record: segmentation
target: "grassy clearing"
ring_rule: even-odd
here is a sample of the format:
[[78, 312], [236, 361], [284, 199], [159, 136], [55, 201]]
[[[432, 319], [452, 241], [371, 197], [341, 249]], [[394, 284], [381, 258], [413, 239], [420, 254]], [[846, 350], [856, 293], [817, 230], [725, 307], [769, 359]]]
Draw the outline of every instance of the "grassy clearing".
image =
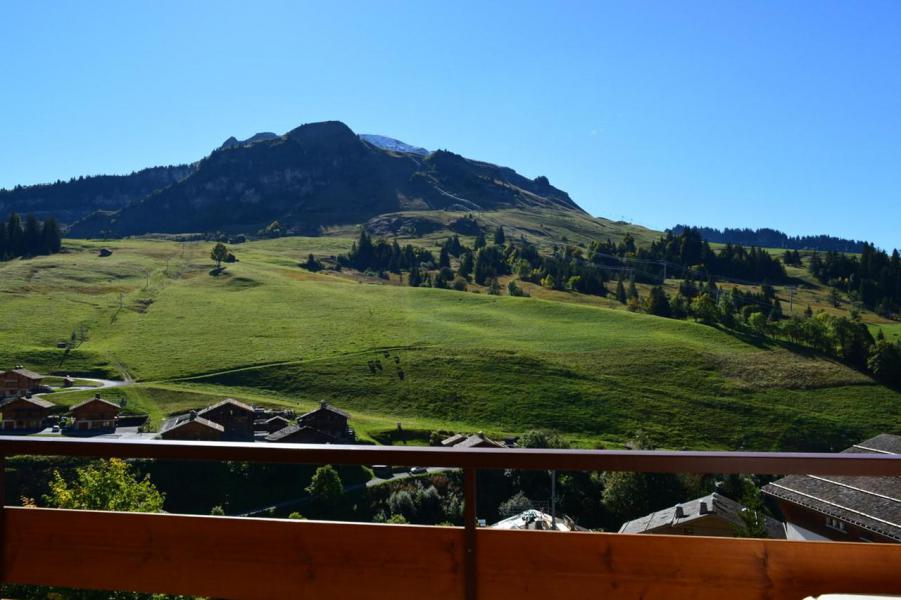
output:
[[[209, 404], [227, 394], [251, 402], [307, 409], [323, 398], [352, 411], [354, 426], [364, 439], [379, 439], [399, 421], [408, 429], [482, 430], [497, 436], [535, 427], [554, 427], [584, 445], [623, 443], [640, 429], [667, 447], [828, 448], [845, 440], [898, 429], [901, 396], [851, 369], [829, 361], [743, 341], [711, 327], [612, 310], [613, 301], [535, 289], [534, 298], [512, 298], [361, 282], [354, 274], [308, 273], [295, 265], [310, 252], [327, 256], [346, 251], [353, 238], [339, 236], [322, 238], [285, 238], [234, 246], [239, 261], [217, 277], [210, 275], [209, 244], [140, 240], [67, 242], [68, 254], [0, 264], [0, 313], [17, 316], [0, 320], [0, 365], [22, 363], [44, 372], [135, 376], [142, 384], [108, 393], [126, 398], [129, 412], [148, 412], [156, 423], [167, 414]], [[67, 356], [55, 345], [69, 338], [74, 330], [82, 343]], [[90, 392], [54, 395], [53, 401], [73, 402]], [[100, 259], [95, 252], [106, 245], [114, 255]], [[372, 374], [368, 363], [378, 360], [383, 368]]]

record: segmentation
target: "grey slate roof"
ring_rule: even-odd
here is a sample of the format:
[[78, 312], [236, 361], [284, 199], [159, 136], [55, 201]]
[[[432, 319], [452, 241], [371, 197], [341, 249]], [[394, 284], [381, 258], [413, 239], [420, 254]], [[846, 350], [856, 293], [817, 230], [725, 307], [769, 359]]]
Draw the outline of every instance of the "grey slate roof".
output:
[[197, 415], [202, 415], [225, 405], [230, 405], [244, 411], [253, 413], [254, 409], [250, 406], [244, 403], [231, 398], [227, 398], [213, 405], [198, 411]]
[[[740, 514], [743, 509], [742, 505], [727, 497], [717, 493], [698, 498], [663, 509], [625, 523], [621, 527], [618, 533], [630, 533], [634, 534], [649, 533], [673, 526], [686, 525], [694, 521], [714, 515], [738, 527], [743, 524]], [[767, 516], [766, 520], [768, 535], [772, 538], [785, 538], [782, 523]]]
[[94, 402], [100, 402], [114, 407], [118, 409], [122, 408], [117, 404], [103, 399], [98, 396], [86, 400], [72, 406], [69, 410], [70, 412], [76, 409]]
[[39, 374], [29, 370], [22, 368], [17, 368], [10, 371], [26, 378], [34, 380], [39, 380], [43, 379], [43, 376]]
[[[780, 500], [790, 502], [901, 542], [901, 477], [881, 477], [820, 475], [789, 475], [763, 487], [764, 493]], [[901, 454], [901, 436], [886, 434], [882, 434], [857, 444], [843, 451], [843, 453], [862, 453]]]
[[266, 442], [279, 442], [299, 432], [305, 431], [314, 441], [311, 443], [339, 443], [339, 440], [325, 433], [310, 427], [304, 426], [300, 426], [295, 424], [283, 428], [265, 437]]
[[299, 417], [298, 420], [302, 420], [313, 415], [318, 413], [322, 411], [335, 413], [343, 417], [348, 419], [350, 418], [350, 414], [342, 410], [330, 405], [325, 402], [321, 402], [320, 407], [314, 410], [304, 414]]
[[180, 428], [192, 422], [195, 422], [201, 425], [219, 432], [224, 432], [224, 427], [219, 424], [198, 416], [196, 416], [192, 419], [189, 415], [185, 415], [186, 418], [178, 419], [170, 423], [166, 429], [160, 433], [166, 433]]
[[41, 398], [31, 397], [20, 397], [18, 398], [13, 398], [0, 403], [0, 411], [4, 407], [16, 401], [22, 401], [30, 403], [38, 407], [47, 409], [56, 406], [53, 402], [48, 401]]

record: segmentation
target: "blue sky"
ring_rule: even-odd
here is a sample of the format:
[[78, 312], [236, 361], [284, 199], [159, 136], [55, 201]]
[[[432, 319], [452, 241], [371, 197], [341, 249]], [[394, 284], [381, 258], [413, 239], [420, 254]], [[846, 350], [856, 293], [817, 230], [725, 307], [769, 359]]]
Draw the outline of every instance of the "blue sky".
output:
[[795, 234], [826, 233], [871, 240], [886, 248], [901, 247], [901, 2], [721, 2], [299, 2], [130, 1], [77, 3], [5, 0], [0, 16], [0, 187], [197, 160], [226, 138], [268, 130], [282, 133], [304, 122], [337, 118], [358, 132], [381, 134], [510, 166], [529, 176], [546, 175], [592, 214], [663, 228], [680, 222], [716, 226], [773, 226]]

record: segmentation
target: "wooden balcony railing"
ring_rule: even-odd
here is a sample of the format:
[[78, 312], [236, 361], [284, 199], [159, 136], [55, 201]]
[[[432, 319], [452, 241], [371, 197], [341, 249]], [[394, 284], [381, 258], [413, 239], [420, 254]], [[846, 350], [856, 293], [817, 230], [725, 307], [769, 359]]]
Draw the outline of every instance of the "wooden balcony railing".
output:
[[180, 594], [232, 599], [309, 598], [318, 600], [359, 598], [498, 599], [598, 598], [689, 599], [798, 599], [824, 593], [901, 594], [901, 545], [588, 533], [505, 531], [475, 528], [476, 470], [498, 468], [705, 473], [827, 474], [901, 476], [901, 458], [883, 454], [802, 454], [416, 448], [24, 438], [0, 438], [0, 456], [33, 455], [239, 461], [306, 464], [382, 464], [463, 468], [465, 489], [465, 527], [434, 527], [83, 511], [4, 507], [2, 518], [2, 580], [9, 583]]

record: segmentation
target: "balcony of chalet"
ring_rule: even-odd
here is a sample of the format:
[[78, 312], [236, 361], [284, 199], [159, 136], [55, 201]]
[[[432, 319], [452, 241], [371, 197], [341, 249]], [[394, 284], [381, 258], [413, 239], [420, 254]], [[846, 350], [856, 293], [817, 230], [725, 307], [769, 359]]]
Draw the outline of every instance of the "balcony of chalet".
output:
[[458, 449], [197, 442], [18, 438], [0, 438], [0, 457], [29, 455], [311, 464], [381, 464], [462, 468], [465, 496], [464, 527], [435, 527], [158, 514], [120, 513], [33, 508], [2, 507], [2, 578], [5, 583], [176, 594], [232, 599], [311, 598], [316, 600], [361, 598], [496, 599], [601, 598], [682, 599], [799, 599], [826, 594], [901, 594], [901, 545], [896, 544], [515, 530], [478, 528], [475, 510], [477, 471], [484, 469], [541, 469], [697, 473], [763, 473], [901, 477], [899, 456], [875, 453], [803, 454], [548, 450], [477, 448]]

